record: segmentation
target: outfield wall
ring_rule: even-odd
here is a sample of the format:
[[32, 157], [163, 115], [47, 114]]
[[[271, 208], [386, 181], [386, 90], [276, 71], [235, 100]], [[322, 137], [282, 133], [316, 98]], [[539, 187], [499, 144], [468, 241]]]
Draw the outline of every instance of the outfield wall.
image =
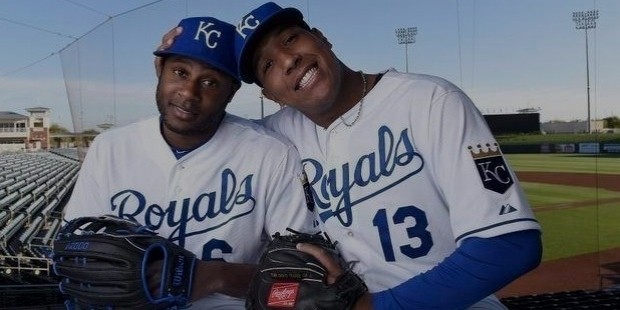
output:
[[563, 143], [553, 144], [549, 143], [537, 144], [530, 144], [510, 145], [512, 144], [501, 145], [502, 152], [506, 154], [525, 154], [548, 153], [575, 153], [586, 154], [609, 153], [620, 153], [620, 143], [599, 143], [593, 142], [591, 143]]

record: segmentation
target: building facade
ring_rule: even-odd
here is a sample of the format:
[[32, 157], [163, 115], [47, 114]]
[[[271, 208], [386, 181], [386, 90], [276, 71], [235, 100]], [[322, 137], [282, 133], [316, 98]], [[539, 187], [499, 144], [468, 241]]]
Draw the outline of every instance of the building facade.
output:
[[50, 146], [50, 109], [42, 107], [27, 108], [28, 115], [23, 115], [18, 113], [7, 111], [0, 111], [0, 153], [13, 152], [28, 151], [49, 150]]
[[[552, 134], [560, 134], [583, 133], [588, 133], [588, 125], [587, 121], [572, 121], [568, 122], [560, 121], [554, 121], [552, 122], [541, 123], [541, 128], [543, 133]], [[605, 131], [605, 125], [606, 125], [604, 120], [591, 120], [590, 123], [590, 131], [593, 133], [600, 133]]]

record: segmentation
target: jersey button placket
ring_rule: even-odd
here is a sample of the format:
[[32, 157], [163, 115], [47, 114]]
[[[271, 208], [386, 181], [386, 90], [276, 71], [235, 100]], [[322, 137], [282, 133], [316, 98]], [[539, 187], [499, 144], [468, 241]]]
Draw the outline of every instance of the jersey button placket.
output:
[[183, 173], [185, 169], [185, 165], [179, 164], [181, 165], [178, 165], [172, 169], [172, 173], [171, 180], [172, 180], [170, 188], [172, 197], [178, 197], [182, 191], [182, 188], [180, 184], [179, 185], [179, 180], [183, 180], [184, 178]]

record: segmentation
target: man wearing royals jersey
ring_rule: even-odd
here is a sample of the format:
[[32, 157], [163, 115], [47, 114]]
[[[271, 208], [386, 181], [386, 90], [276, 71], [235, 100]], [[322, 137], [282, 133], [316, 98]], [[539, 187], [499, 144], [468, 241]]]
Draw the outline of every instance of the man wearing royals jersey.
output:
[[[294, 146], [281, 137], [252, 122], [224, 112], [226, 107], [240, 86], [233, 49], [235, 26], [210, 17], [185, 18], [179, 24], [185, 31], [168, 50], [154, 52], [164, 59], [156, 94], [159, 115], [119, 128], [109, 130], [97, 136], [87, 154], [65, 214], [65, 219], [110, 214], [136, 220], [194, 253], [201, 259], [194, 276], [192, 297], [194, 309], [244, 309], [244, 296], [267, 237], [290, 228], [311, 233], [313, 214], [306, 205], [305, 194], [302, 188], [300, 158]], [[151, 282], [157, 284], [158, 275], [149, 275]]]
[[[261, 86], [266, 97], [288, 106], [266, 119], [265, 125], [287, 136], [298, 148], [312, 187], [318, 215], [326, 232], [337, 241], [345, 259], [354, 263], [353, 268], [364, 280], [371, 291], [356, 303], [357, 309], [506, 309], [492, 293], [539, 265], [541, 257], [540, 227], [515, 176], [481, 115], [467, 95], [448, 81], [435, 76], [401, 73], [391, 69], [374, 75], [350, 69], [333, 53], [331, 44], [320, 31], [307, 25], [299, 10], [292, 8], [283, 9], [274, 3], [266, 3], [246, 14], [237, 25], [236, 47], [241, 80]], [[341, 272], [335, 263], [310, 246], [306, 245], [300, 248], [317, 256], [328, 266], [334, 279]]]

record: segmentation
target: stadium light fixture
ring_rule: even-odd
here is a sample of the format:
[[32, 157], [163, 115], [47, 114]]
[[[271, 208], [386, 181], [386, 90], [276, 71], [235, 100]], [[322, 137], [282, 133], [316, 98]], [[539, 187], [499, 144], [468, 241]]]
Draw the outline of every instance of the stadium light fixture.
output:
[[596, 20], [599, 16], [598, 10], [591, 10], [589, 11], [573, 12], [573, 20], [576, 24], [576, 29], [579, 30], [584, 29], [585, 35], [586, 57], [586, 77], [587, 99], [587, 132], [592, 133], [591, 129], [590, 102], [590, 93], [589, 70], [589, 64], [588, 41], [588, 29], [596, 28]]
[[408, 45], [411, 44], [415, 43], [415, 35], [417, 35], [417, 27], [409, 27], [407, 28], [399, 28], [395, 29], [395, 33], [398, 40], [398, 44], [404, 44], [405, 46], [405, 54], [406, 70], [407, 74], [409, 71], [408, 56]]

